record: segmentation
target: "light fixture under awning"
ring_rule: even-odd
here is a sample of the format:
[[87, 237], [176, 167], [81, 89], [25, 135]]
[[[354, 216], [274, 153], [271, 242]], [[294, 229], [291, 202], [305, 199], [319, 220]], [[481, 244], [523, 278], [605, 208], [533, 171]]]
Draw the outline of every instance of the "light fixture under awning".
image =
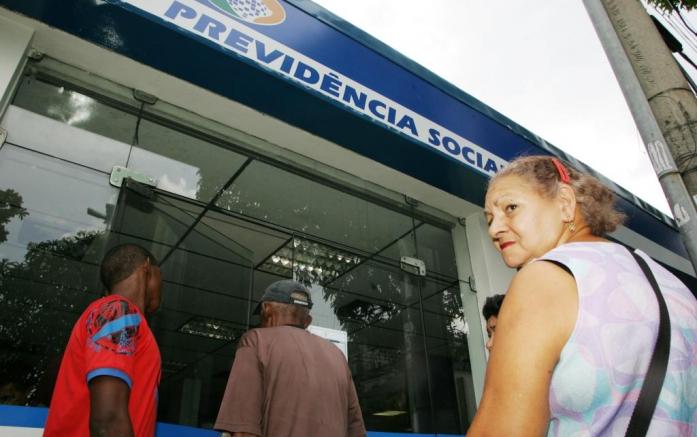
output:
[[326, 284], [363, 261], [362, 257], [330, 246], [303, 238], [294, 237], [285, 245], [272, 254], [258, 269], [289, 278], [293, 277], [293, 271], [297, 278], [302, 281]]
[[374, 413], [371, 415], [377, 416], [390, 417], [402, 415], [407, 413], [406, 411], [392, 410], [388, 410], [382, 412]]
[[223, 320], [198, 316], [192, 318], [184, 324], [178, 330], [182, 333], [221, 340], [231, 341], [241, 336], [244, 330], [240, 325], [232, 322]]

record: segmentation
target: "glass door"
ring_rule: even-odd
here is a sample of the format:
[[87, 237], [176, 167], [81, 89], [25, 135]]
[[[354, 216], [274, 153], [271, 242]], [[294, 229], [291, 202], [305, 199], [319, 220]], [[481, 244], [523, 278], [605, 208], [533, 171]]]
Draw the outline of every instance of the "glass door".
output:
[[163, 300], [160, 308], [149, 320], [161, 350], [163, 367], [158, 420], [196, 426], [210, 426], [214, 421], [238, 340], [250, 325], [253, 258], [253, 251], [236, 240], [235, 235], [244, 238], [244, 231], [233, 232], [228, 225], [212, 222], [207, 214], [206, 204], [158, 190], [126, 178], [120, 192], [118, 202], [113, 212], [107, 246], [125, 243], [137, 243], [150, 250], [160, 263], [163, 275]]

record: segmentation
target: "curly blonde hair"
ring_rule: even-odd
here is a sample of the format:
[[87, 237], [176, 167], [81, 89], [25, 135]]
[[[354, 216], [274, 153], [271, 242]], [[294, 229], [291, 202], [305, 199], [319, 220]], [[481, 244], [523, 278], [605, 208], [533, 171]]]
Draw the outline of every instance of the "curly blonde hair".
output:
[[[565, 162], [559, 161], [566, 167], [570, 179], [568, 184], [574, 191], [583, 218], [593, 234], [599, 236], [612, 232], [625, 221], [626, 216], [615, 209], [615, 196], [613, 192], [593, 176], [582, 173]], [[560, 185], [562, 184], [560, 174], [553, 162], [553, 156], [527, 156], [517, 158], [495, 175], [489, 182], [489, 187], [498, 179], [512, 175], [518, 176], [529, 182], [541, 195], [547, 198], [552, 198], [557, 195]]]

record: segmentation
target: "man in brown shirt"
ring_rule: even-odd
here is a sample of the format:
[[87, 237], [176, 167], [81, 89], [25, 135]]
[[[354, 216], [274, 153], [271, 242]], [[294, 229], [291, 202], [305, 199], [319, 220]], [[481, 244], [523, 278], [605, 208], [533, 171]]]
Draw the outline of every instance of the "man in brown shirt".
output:
[[335, 345], [305, 330], [312, 320], [310, 313], [312, 302], [309, 292], [302, 284], [288, 279], [271, 284], [265, 291], [257, 311], [261, 311], [261, 327], [245, 333], [240, 340], [224, 396], [214, 428], [231, 433], [233, 437], [259, 436], [264, 437], [364, 437], [366, 432], [353, 381], [344, 355]]

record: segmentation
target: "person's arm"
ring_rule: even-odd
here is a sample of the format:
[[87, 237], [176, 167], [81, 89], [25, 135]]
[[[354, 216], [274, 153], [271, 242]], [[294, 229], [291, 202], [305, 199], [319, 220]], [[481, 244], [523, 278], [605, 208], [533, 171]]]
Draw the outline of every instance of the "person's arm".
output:
[[513, 435], [518, 436], [541, 436], [547, 431], [549, 418], [549, 405], [548, 396], [552, 373], [559, 359], [561, 350], [571, 334], [577, 318], [578, 306], [577, 290], [574, 278], [561, 268], [549, 262], [540, 261], [527, 265], [514, 277], [498, 317], [495, 340], [488, 365], [483, 396], [471, 428], [467, 433], [468, 437]]
[[90, 403], [89, 428], [91, 437], [130, 437], [134, 435], [128, 409], [130, 390], [126, 382], [119, 378], [108, 376], [99, 376], [89, 381]]

